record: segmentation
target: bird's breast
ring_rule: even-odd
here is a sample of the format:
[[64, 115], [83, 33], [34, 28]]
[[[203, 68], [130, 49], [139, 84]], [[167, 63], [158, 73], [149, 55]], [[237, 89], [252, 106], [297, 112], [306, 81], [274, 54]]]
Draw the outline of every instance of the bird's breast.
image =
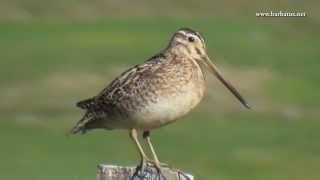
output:
[[205, 89], [205, 84], [203, 74], [198, 64], [194, 62], [196, 64], [192, 64], [191, 68], [187, 69], [189, 71], [182, 71], [183, 73], [179, 75], [177, 73], [175, 76], [166, 78], [168, 82], [161, 82], [165, 85], [158, 85], [158, 91], [157, 95], [152, 98], [153, 100], [148, 102], [145, 106], [135, 113], [133, 118], [136, 126], [141, 129], [152, 129], [157, 128], [172, 122], [185, 115], [197, 105], [199, 104], [202, 99], [204, 95]]

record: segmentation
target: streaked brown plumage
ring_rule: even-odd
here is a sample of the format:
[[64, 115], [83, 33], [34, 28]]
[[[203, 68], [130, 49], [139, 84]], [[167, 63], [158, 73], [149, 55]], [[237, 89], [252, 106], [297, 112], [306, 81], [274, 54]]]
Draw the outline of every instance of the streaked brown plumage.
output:
[[173, 36], [168, 46], [162, 51], [142, 64], [133, 67], [124, 72], [114, 80], [100, 93], [95, 97], [81, 101], [76, 105], [86, 111], [84, 116], [72, 130], [72, 133], [83, 133], [91, 129], [101, 128], [108, 129], [126, 129], [130, 130], [130, 135], [136, 143], [142, 159], [142, 167], [144, 161], [148, 159], [145, 155], [139, 143], [136, 138], [136, 130], [144, 131], [149, 145], [153, 153], [156, 166], [159, 167], [159, 161], [153, 149], [149, 136], [149, 131], [172, 122], [186, 114], [198, 104], [203, 97], [205, 89], [204, 71], [206, 67], [215, 74], [218, 78], [241, 102], [244, 106], [249, 107], [242, 97], [231, 84], [222, 77], [218, 69], [210, 61], [206, 53], [205, 41], [199, 33], [187, 28], [184, 28], [177, 31]]

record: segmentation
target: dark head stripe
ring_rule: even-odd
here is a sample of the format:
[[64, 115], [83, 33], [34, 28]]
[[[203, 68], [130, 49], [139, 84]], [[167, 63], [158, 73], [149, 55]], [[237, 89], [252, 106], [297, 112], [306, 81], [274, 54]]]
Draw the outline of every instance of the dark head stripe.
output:
[[201, 34], [201, 33], [195, 31], [189, 28], [180, 28], [177, 32], [181, 31], [185, 31], [184, 32], [192, 34], [196, 36], [203, 41], [204, 44], [205, 42], [204, 38]]

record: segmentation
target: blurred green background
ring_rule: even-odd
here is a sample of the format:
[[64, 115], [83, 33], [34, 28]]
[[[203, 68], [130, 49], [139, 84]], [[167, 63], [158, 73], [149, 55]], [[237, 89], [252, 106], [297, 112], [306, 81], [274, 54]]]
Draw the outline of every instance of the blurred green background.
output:
[[[173, 1], [85, 0], [57, 1], [41, 0], [0, 0], [0, 179], [57, 180], [70, 180], [95, 179], [96, 166], [100, 163], [124, 165], [137, 165], [138, 159], [135, 146], [130, 142], [127, 131], [95, 131], [83, 136], [66, 137], [66, 132], [80, 119], [83, 112], [74, 106], [77, 101], [94, 95], [109, 83], [115, 76], [128, 67], [142, 62], [166, 46], [173, 32], [181, 27], [190, 27], [203, 33], [207, 40], [208, 52], [228, 78], [237, 86], [253, 107], [250, 111], [246, 110], [213, 77], [209, 76], [207, 96], [199, 107], [182, 120], [153, 132], [153, 140], [162, 161], [192, 173], [199, 180], [271, 180], [313, 180], [320, 179], [320, 92], [320, 1], [273, 0], [269, 1], [201, 1], [181, 0]], [[303, 11], [307, 13], [307, 17], [282, 18], [278, 17], [258, 18], [254, 16], [256, 12], [266, 12], [271, 11]]]

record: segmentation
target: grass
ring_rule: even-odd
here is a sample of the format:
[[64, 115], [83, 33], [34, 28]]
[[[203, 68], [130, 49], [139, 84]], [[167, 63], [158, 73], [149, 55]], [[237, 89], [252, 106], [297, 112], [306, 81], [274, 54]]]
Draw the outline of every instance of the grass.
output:
[[138, 161], [135, 150], [125, 131], [96, 131], [84, 136], [66, 137], [65, 134], [80, 117], [82, 112], [74, 107], [75, 101], [94, 95], [120, 72], [130, 65], [140, 63], [165, 46], [171, 35], [178, 27], [190, 26], [203, 32], [208, 42], [208, 51], [229, 79], [233, 80], [254, 107], [252, 111], [243, 110], [232, 96], [214, 80], [209, 78], [209, 94], [199, 108], [181, 121], [153, 132], [154, 142], [162, 160], [192, 173], [199, 179], [216, 179], [220, 180], [239, 179], [318, 179], [320, 175], [318, 168], [320, 161], [319, 127], [319, 77], [319, 26], [311, 22], [282, 20], [276, 21], [264, 21], [248, 19], [238, 21], [227, 19], [197, 20], [140, 20], [109, 21], [90, 23], [2, 23], [0, 30], [0, 96], [1, 100], [0, 138], [1, 144], [0, 161], [0, 179], [59, 179], [94, 179], [96, 164], [101, 163], [109, 163], [125, 165], [135, 165]]

